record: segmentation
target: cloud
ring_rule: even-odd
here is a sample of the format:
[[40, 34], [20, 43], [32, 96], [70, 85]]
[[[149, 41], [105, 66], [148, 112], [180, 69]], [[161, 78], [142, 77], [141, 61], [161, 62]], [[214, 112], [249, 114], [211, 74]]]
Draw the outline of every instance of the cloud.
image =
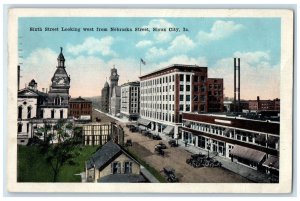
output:
[[225, 96], [229, 97], [233, 97], [233, 89], [234, 62], [233, 57], [240, 57], [240, 64], [241, 68], [240, 72], [241, 76], [241, 99], [256, 99], [256, 96], [259, 96], [263, 99], [269, 99], [278, 98], [280, 94], [280, 71], [279, 64], [272, 65], [270, 55], [268, 52], [257, 51], [255, 52], [235, 52], [232, 57], [225, 58], [218, 60], [215, 64], [208, 68], [208, 77], [220, 78], [224, 78], [224, 92]]
[[177, 54], [180, 54], [188, 52], [196, 46], [194, 42], [188, 37], [185, 34], [177, 36], [172, 42], [171, 42], [169, 47], [165, 49], [163, 48], [151, 47], [146, 53], [146, 58], [150, 60], [161, 57]]
[[[168, 28], [175, 27], [174, 25], [166, 20], [162, 19], [154, 19], [150, 21], [148, 25], [143, 26], [143, 28], [149, 28], [153, 36], [153, 41], [160, 43], [163, 42], [167, 42], [171, 40], [172, 38], [172, 36], [170, 32], [166, 31], [157, 31], [153, 32], [153, 28], [164, 29], [164, 28], [168, 30]], [[141, 32], [142, 35], [146, 35], [149, 33], [147, 32]]]
[[136, 45], [136, 47], [141, 48], [148, 47], [146, 46], [150, 46], [154, 43], [152, 41], [148, 40], [141, 40], [143, 41], [139, 41]]
[[202, 42], [207, 42], [211, 41], [220, 40], [228, 37], [238, 31], [245, 27], [241, 24], [236, 24], [235, 22], [231, 21], [227, 21], [217, 20], [213, 25], [210, 31], [211, 32], [207, 32], [201, 31], [198, 33], [198, 37], [201, 43]]
[[[115, 65], [120, 75], [119, 85], [128, 81], [133, 81], [138, 80], [139, 72], [139, 60], [130, 58], [122, 59], [114, 58], [108, 61], [107, 62], [95, 56], [79, 56], [70, 58], [65, 53], [66, 65], [66, 72], [70, 75], [71, 79], [70, 95], [73, 97], [84, 96], [82, 97], [97, 96], [101, 95], [101, 91], [107, 78], [109, 82], [110, 69]], [[25, 83], [29, 83], [31, 79], [35, 79], [38, 84], [38, 89], [47, 88], [48, 90], [51, 83], [51, 79], [56, 69], [59, 50], [56, 52], [48, 48], [44, 49], [37, 49], [30, 54], [27, 58], [24, 58], [21, 74], [21, 88], [25, 88]]]
[[84, 52], [85, 52], [89, 55], [92, 55], [100, 53], [101, 55], [106, 56], [116, 56], [117, 54], [112, 50], [111, 49], [111, 45], [113, 44], [114, 40], [114, 38], [110, 36], [107, 36], [99, 39], [98, 38], [90, 37], [86, 38], [82, 44], [74, 45], [67, 45], [67, 52], [68, 52], [74, 55], [78, 55]]

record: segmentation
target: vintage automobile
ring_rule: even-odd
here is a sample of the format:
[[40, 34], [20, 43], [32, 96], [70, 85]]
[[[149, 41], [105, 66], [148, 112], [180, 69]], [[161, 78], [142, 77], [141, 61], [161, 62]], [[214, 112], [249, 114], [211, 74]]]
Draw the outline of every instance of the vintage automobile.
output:
[[176, 176], [175, 174], [175, 170], [173, 168], [169, 167], [164, 167], [163, 170], [164, 173], [168, 182], [179, 182], [179, 180]]

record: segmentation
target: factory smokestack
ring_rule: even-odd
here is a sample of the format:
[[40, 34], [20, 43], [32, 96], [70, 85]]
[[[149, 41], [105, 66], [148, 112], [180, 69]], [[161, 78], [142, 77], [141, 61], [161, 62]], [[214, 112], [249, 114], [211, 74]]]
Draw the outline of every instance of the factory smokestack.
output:
[[[240, 58], [234, 58], [234, 112], [237, 113], [235, 112], [239, 112], [241, 111], [240, 96]], [[238, 104], [236, 101], [236, 96], [238, 96]], [[238, 73], [235, 72], [238, 71]]]
[[20, 64], [19, 66], [18, 64], [17, 69], [18, 83], [17, 82], [18, 86], [18, 92], [20, 89]]

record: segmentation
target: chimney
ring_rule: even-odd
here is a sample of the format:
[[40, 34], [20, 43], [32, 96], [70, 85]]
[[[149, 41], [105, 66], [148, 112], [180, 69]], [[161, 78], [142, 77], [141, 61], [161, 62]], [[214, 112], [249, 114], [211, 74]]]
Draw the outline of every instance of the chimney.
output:
[[257, 102], [259, 102], [260, 101], [260, 97], [258, 95], [257, 97]]
[[[240, 99], [240, 58], [234, 58], [234, 112], [240, 112], [241, 108]], [[237, 109], [236, 98], [236, 94], [238, 97], [238, 107]], [[238, 71], [238, 73], [236, 76], [236, 71]], [[238, 86], [237, 84], [236, 82], [238, 82]], [[238, 77], [238, 78], [236, 77], [237, 75]]]
[[17, 73], [18, 79], [18, 92], [20, 88], [20, 64], [19, 66], [18, 64], [17, 69], [18, 73], [17, 71], [18, 75]]

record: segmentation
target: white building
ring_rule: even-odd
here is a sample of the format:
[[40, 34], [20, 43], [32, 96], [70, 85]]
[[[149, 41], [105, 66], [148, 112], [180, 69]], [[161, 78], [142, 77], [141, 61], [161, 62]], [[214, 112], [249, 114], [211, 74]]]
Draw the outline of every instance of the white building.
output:
[[121, 87], [121, 114], [125, 116], [130, 120], [136, 120], [138, 119], [140, 110], [139, 109], [140, 105], [139, 101], [140, 93], [140, 83], [138, 82], [130, 82], [123, 84]]

